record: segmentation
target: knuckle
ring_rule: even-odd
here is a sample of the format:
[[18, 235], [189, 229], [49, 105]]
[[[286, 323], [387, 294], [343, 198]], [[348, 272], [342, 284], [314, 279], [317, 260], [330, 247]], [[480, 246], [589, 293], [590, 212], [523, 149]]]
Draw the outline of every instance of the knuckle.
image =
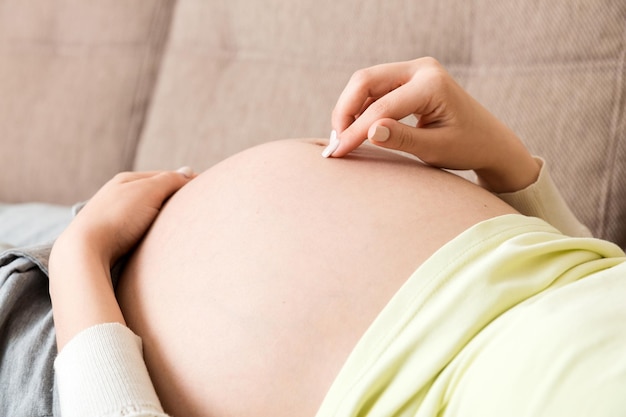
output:
[[444, 87], [448, 85], [451, 80], [451, 76], [440, 62], [434, 58], [430, 57], [423, 57], [414, 61], [416, 68], [416, 74], [419, 73], [421, 82], [426, 82], [435, 87]]
[[358, 89], [367, 89], [372, 77], [370, 68], [365, 68], [357, 70], [353, 73], [350, 79], [350, 83], [354, 85]]
[[443, 68], [442, 64], [435, 58], [430, 56], [424, 56], [426, 57], [418, 58], [416, 61], [419, 65], [425, 68], [439, 69]]
[[121, 183], [125, 182], [132, 176], [132, 172], [126, 171], [124, 172], [120, 172], [114, 175], [114, 177], [112, 179], [113, 182]]
[[445, 70], [436, 68], [430, 68], [424, 71], [426, 81], [430, 84], [438, 88], [442, 88], [446, 86], [449, 80], [449, 76]]

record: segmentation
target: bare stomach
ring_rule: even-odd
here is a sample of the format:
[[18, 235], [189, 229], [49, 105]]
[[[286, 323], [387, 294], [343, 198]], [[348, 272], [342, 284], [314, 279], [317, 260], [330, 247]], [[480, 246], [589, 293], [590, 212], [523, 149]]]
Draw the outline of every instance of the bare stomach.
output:
[[363, 147], [347, 158], [330, 160], [321, 158], [322, 140], [290, 140], [270, 143], [245, 151], [211, 168], [177, 193], [169, 202], [130, 261], [122, 277], [117, 295], [129, 326], [143, 338], [146, 362], [159, 396], [167, 412], [175, 416], [314, 416], [337, 373], [359, 338], [397, 290], [426, 258], [456, 235], [479, 221], [514, 211], [491, 194], [451, 174], [421, 165], [414, 160], [371, 147]]

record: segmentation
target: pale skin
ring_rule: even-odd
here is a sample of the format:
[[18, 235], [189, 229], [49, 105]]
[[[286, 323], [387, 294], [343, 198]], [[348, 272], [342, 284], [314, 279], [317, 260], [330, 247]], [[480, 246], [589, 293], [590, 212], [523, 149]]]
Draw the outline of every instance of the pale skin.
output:
[[[50, 286], [59, 350], [80, 331], [100, 323], [116, 322], [128, 325], [143, 338], [147, 365], [166, 411], [175, 415], [313, 415], [341, 366], [362, 333], [407, 278], [433, 252], [473, 224], [514, 210], [486, 191], [448, 173], [371, 146], [357, 148], [368, 136], [373, 145], [406, 151], [436, 167], [475, 170], [485, 186], [493, 191], [516, 191], [534, 182], [540, 169], [515, 135], [464, 92], [435, 60], [425, 59], [362, 70], [349, 81], [332, 114], [332, 125], [340, 134], [340, 144], [331, 161], [319, 157], [322, 140], [281, 141], [261, 146], [224, 161], [197, 178], [179, 192], [194, 176], [173, 172], [125, 173], [106, 183], [55, 243], [50, 261]], [[133, 248], [145, 236], [122, 278], [116, 297], [110, 282], [109, 268], [119, 257]], [[419, 114], [418, 128], [405, 127], [395, 121], [409, 114]], [[389, 129], [388, 140], [379, 142], [381, 131], [377, 126]]]

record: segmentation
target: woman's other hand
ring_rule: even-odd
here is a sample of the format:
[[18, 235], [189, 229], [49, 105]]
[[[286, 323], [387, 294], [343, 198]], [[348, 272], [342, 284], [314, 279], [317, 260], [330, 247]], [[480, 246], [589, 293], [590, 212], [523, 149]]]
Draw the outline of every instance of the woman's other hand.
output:
[[[540, 167], [516, 135], [457, 84], [447, 71], [433, 58], [421, 58], [412, 61], [384, 64], [360, 70], [353, 75], [340, 96], [332, 114], [332, 127], [338, 133], [339, 143], [332, 157], [343, 157], [356, 148], [366, 139], [379, 146], [411, 153], [424, 162], [440, 168], [475, 171], [482, 185], [494, 192], [508, 192], [520, 190], [531, 184], [537, 179]], [[416, 127], [398, 121], [413, 114], [418, 120]]]
[[128, 172], [118, 174], [101, 188], [88, 202], [61, 236], [63, 240], [69, 239], [94, 249], [93, 253], [101, 254], [103, 260], [112, 263], [131, 249], [143, 236], [155, 219], [165, 201], [194, 177], [189, 168], [182, 168], [178, 171]]
[[59, 352], [77, 334], [94, 325], [105, 323], [126, 323], [115, 297], [110, 275], [110, 268], [117, 259], [132, 249], [143, 236], [155, 219], [164, 203], [171, 196], [194, 177], [189, 168], [178, 172], [134, 172], [118, 174], [98, 191], [55, 242], [49, 259], [50, 291]]

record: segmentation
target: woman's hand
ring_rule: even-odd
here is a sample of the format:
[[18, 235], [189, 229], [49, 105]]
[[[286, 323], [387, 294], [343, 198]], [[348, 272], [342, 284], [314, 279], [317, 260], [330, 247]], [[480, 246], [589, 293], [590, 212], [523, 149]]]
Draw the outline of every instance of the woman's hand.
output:
[[192, 179], [193, 175], [189, 169], [182, 169], [177, 172], [165, 172], [123, 173], [116, 176], [101, 188], [79, 213], [54, 244], [49, 260], [50, 292], [59, 352], [77, 334], [94, 325], [114, 322], [125, 324], [124, 318], [117, 302], [111, 282], [110, 269], [114, 262], [133, 248], [149, 228], [167, 199]]
[[[338, 134], [339, 141], [332, 153], [333, 144], [326, 152], [334, 157], [344, 157], [367, 139], [375, 145], [407, 152], [436, 167], [461, 170], [471, 169], [475, 171], [484, 186], [494, 192], [508, 192], [520, 190], [533, 183], [537, 178], [540, 168], [516, 135], [461, 88], [438, 62], [431, 58], [422, 58], [413, 61], [385, 64], [357, 71], [352, 77], [339, 98], [332, 115], [332, 126]], [[397, 121], [414, 114], [418, 121], [415, 127]]]
[[58, 244], [70, 239], [77, 243], [91, 247], [94, 253], [98, 253], [111, 264], [131, 249], [142, 237], [155, 219], [165, 201], [189, 181], [194, 176], [187, 167], [178, 171], [134, 172], [120, 173], [104, 185], [89, 201], [79, 213], [59, 239]]

